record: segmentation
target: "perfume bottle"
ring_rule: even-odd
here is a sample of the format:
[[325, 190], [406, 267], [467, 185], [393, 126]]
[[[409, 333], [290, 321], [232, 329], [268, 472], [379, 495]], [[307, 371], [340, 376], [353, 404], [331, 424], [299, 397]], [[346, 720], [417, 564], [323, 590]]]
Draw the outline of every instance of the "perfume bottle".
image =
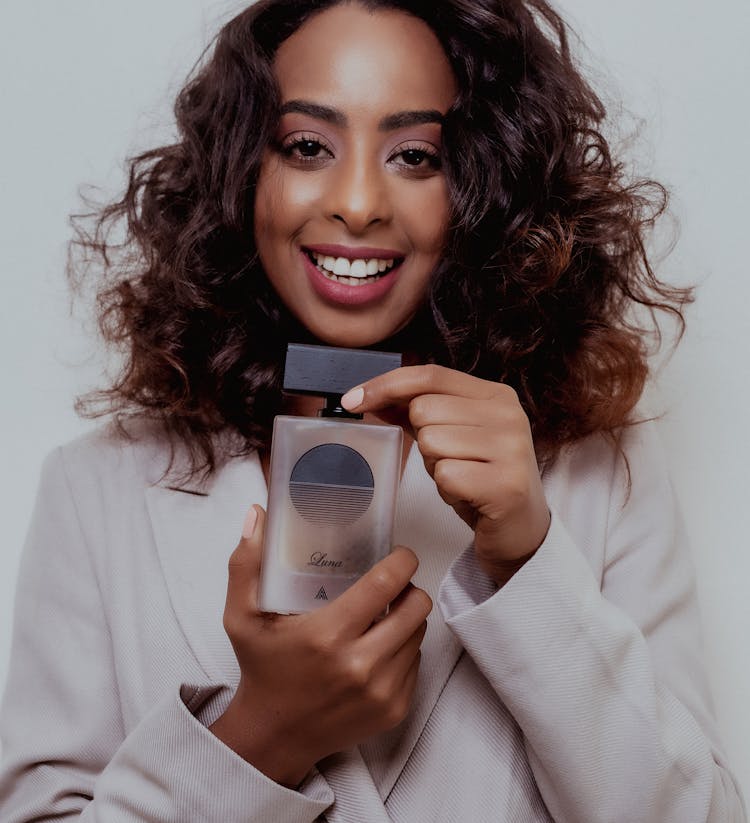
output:
[[274, 422], [270, 467], [268, 507], [258, 599], [260, 610], [285, 614], [310, 611], [337, 597], [391, 550], [393, 526], [400, 473], [403, 436], [400, 426], [364, 424], [360, 415], [344, 410], [339, 401], [348, 389], [401, 365], [401, 354], [294, 344], [288, 345], [283, 386], [285, 391], [325, 397], [326, 403], [317, 417], [277, 416]]

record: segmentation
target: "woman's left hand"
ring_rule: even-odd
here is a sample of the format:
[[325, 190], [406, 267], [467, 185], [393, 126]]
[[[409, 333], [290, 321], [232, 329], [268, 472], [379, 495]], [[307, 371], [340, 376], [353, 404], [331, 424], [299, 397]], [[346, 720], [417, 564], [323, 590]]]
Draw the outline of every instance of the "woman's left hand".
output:
[[394, 419], [394, 412], [408, 412], [408, 420], [428, 471], [434, 480], [441, 496], [475, 532], [475, 552], [483, 569], [500, 587], [534, 554], [544, 540], [550, 524], [550, 514], [543, 490], [528, 419], [514, 390], [506, 385], [477, 378], [458, 371], [435, 365], [421, 365], [400, 368], [374, 378], [347, 393], [341, 401], [346, 408], [359, 413], [372, 412]]

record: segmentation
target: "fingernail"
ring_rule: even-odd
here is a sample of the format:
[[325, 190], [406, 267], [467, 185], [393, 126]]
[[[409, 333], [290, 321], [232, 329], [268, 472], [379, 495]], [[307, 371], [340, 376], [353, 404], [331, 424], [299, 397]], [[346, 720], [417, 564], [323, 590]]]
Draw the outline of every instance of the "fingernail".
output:
[[245, 519], [242, 530], [242, 534], [244, 538], [249, 539], [253, 536], [258, 517], [258, 514], [256, 509], [253, 505], [248, 512]]
[[342, 396], [341, 403], [343, 407], [350, 411], [358, 407], [362, 403], [364, 396], [364, 390], [361, 386], [352, 389]]

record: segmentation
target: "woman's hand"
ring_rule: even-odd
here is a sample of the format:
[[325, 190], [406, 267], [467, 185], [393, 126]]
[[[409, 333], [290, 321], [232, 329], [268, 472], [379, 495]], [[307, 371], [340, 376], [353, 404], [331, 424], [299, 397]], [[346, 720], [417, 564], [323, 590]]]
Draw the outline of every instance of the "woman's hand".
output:
[[[283, 616], [260, 613], [256, 603], [265, 517], [263, 509], [257, 505], [249, 512], [241, 541], [229, 560], [229, 578], [224, 624], [241, 670], [240, 684], [224, 715], [211, 726], [211, 730], [237, 753], [276, 782], [293, 787], [299, 784], [314, 764], [327, 755], [343, 750], [402, 722], [409, 708], [417, 677], [421, 645], [432, 604], [428, 594], [409, 583], [419, 563], [413, 552], [399, 546], [333, 602], [309, 614]], [[389, 604], [388, 616], [377, 620]]]
[[434, 364], [400, 368], [379, 376], [348, 392], [342, 399], [342, 404], [351, 411], [380, 413], [397, 420], [398, 410], [408, 411], [408, 420], [428, 471], [435, 481], [440, 494], [475, 531], [475, 551], [482, 568], [501, 587], [541, 545], [549, 529], [550, 515], [544, 494], [528, 420], [513, 389], [506, 385], [484, 380]]

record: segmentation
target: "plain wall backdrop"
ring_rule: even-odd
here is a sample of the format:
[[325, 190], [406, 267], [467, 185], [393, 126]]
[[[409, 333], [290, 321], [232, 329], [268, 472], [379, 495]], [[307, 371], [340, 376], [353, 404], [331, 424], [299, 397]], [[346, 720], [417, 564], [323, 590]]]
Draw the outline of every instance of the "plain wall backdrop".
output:
[[[619, 133], [638, 134], [629, 151], [641, 172], [663, 181], [673, 193], [672, 210], [682, 226], [674, 251], [658, 271], [678, 284], [699, 283], [697, 303], [688, 312], [688, 333], [674, 357], [661, 369], [658, 388], [650, 390], [652, 407], [665, 412], [660, 424], [675, 482], [690, 529], [706, 632], [707, 657], [719, 722], [732, 764], [747, 797], [750, 793], [750, 614], [747, 592], [750, 577], [747, 409], [750, 399], [750, 286], [745, 255], [750, 184], [748, 85], [750, 78], [750, 1], [722, 0], [708, 4], [691, 0], [632, 0], [628, 4], [585, 0], [560, 0], [558, 6], [587, 46], [578, 53], [615, 115], [621, 101], [626, 115]], [[71, 407], [74, 395], [97, 384], [101, 363], [95, 338], [82, 332], [80, 320], [70, 316], [64, 272], [65, 248], [70, 235], [66, 215], [79, 208], [78, 187], [87, 182], [115, 194], [123, 182], [123, 159], [129, 154], [170, 138], [172, 98], [206, 42], [239, 3], [202, 0], [131, 0], [128, 4], [94, 0], [5, 0], [0, 6], [0, 233], [2, 398], [2, 543], [0, 547], [0, 685], [5, 681], [9, 654], [14, 581], [43, 456], [53, 447], [94, 425], [76, 418]]]

